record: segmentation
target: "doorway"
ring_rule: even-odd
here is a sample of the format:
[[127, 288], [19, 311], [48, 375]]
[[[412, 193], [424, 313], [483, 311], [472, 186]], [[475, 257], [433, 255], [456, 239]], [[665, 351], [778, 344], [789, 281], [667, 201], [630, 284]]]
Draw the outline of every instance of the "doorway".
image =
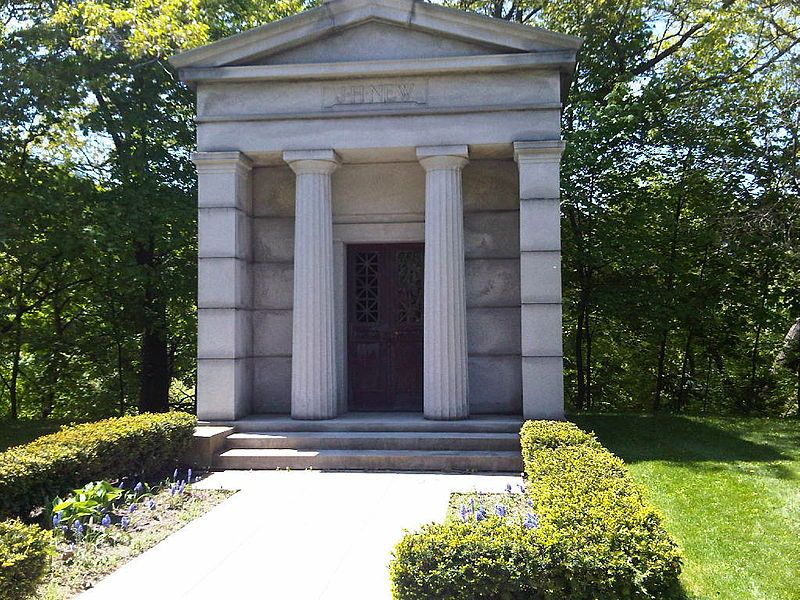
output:
[[347, 247], [348, 387], [348, 409], [352, 411], [423, 411], [423, 320], [424, 244], [372, 244], [367, 245], [351, 245]]

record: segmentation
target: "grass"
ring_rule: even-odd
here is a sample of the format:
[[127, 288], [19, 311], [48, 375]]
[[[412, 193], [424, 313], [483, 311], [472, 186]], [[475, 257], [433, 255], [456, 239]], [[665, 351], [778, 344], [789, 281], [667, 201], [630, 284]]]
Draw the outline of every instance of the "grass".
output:
[[800, 421], [795, 420], [616, 415], [578, 416], [573, 419], [582, 428], [595, 431], [602, 443], [627, 462], [634, 478], [648, 489], [651, 501], [664, 513], [668, 529], [680, 543], [684, 556], [683, 583], [691, 600], [800, 600]]
[[61, 425], [59, 422], [50, 420], [33, 420], [23, 419], [15, 420], [5, 419], [0, 421], [0, 451], [3, 451], [12, 446], [23, 444], [31, 441], [41, 436], [58, 431]]

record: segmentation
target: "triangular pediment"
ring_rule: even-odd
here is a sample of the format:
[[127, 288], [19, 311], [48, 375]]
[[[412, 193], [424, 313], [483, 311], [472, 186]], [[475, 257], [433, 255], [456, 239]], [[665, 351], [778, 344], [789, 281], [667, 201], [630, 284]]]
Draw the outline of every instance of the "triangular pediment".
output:
[[320, 39], [278, 52], [248, 59], [236, 64], [263, 65], [278, 65], [316, 63], [328, 63], [375, 60], [409, 60], [430, 58], [515, 53], [516, 49], [472, 42], [461, 39], [438, 35], [407, 26], [402, 26], [384, 21], [372, 20], [343, 29], [332, 31]]
[[576, 51], [582, 41], [578, 38], [541, 29], [481, 16], [416, 0], [330, 0], [319, 7], [175, 56], [171, 61], [178, 68], [256, 65], [277, 65], [388, 60], [409, 60], [444, 57], [541, 52], [564, 50]]

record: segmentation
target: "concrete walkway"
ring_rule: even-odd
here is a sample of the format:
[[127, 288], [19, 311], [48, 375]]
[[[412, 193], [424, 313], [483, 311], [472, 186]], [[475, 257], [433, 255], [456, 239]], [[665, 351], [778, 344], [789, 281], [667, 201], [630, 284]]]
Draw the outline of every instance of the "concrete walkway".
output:
[[95, 588], [80, 595], [80, 600], [170, 599], [217, 600], [221, 598], [301, 600], [382, 600], [391, 598], [387, 566], [393, 548], [406, 529], [413, 529], [424, 523], [444, 518], [450, 491], [503, 491], [508, 483], [515, 485], [522, 481], [514, 476], [393, 473], [350, 473], [255, 471], [226, 471], [213, 474], [196, 487], [236, 489], [241, 491], [100, 582]]

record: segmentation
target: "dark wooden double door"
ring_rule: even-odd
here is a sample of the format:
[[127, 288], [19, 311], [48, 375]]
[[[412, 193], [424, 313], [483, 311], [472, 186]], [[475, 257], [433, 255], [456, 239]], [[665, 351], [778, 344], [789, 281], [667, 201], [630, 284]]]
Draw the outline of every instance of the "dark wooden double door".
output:
[[355, 411], [422, 411], [423, 369], [423, 308], [424, 248], [422, 244], [348, 245], [348, 409]]

